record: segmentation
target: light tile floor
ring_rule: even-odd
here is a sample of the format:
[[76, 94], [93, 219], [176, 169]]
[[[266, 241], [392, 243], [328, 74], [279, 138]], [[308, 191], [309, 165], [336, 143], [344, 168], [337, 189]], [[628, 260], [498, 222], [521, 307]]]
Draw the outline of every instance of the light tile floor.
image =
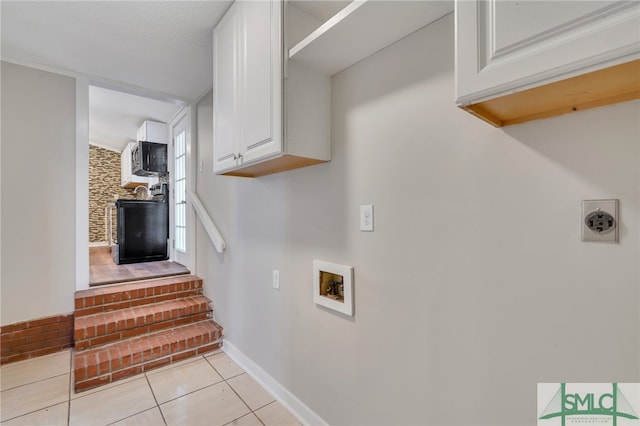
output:
[[71, 349], [54, 354], [11, 364], [0, 367], [0, 421], [2, 425], [66, 425], [70, 426], [83, 425], [195, 425], [284, 426], [300, 424], [288, 411], [225, 354], [220, 351], [193, 358], [95, 389], [76, 394], [73, 389], [71, 361]]

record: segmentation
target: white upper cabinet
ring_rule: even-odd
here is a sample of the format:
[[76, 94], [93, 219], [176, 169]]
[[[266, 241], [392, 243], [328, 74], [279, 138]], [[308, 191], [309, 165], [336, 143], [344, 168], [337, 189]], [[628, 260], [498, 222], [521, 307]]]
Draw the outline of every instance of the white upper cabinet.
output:
[[167, 144], [169, 138], [168, 131], [168, 127], [166, 123], [145, 120], [137, 132], [137, 141], [144, 141], [149, 142], [162, 143]]
[[239, 59], [240, 34], [239, 23], [240, 19], [239, 8], [239, 3], [235, 3], [220, 21], [213, 32], [213, 51], [214, 71], [213, 76], [214, 108], [213, 125], [214, 153], [214, 171], [228, 170], [236, 166], [238, 157], [240, 136], [237, 112], [237, 100], [239, 89]]
[[373, 0], [339, 1], [302, 0], [235, 1], [213, 31], [213, 104], [214, 173], [253, 177], [330, 161], [330, 110], [331, 76], [430, 23], [453, 11], [453, 1]]
[[[620, 100], [628, 100], [630, 92], [639, 91], [638, 82], [633, 82], [633, 75], [637, 73], [638, 66], [628, 64], [640, 58], [640, 1], [519, 1], [497, 0], [457, 0], [456, 5], [456, 99], [458, 106], [466, 107], [489, 100], [600, 71], [622, 64], [628, 65], [604, 73], [592, 75], [592, 79], [570, 80], [577, 85], [564, 91], [558, 84], [549, 92], [561, 93], [560, 98], [571, 98], [565, 106], [561, 100], [550, 99], [549, 94], [542, 92], [537, 95], [553, 102], [547, 109], [556, 109], [561, 113], [588, 107], [590, 101], [594, 106], [607, 104], [597, 99], [603, 95], [597, 93], [603, 79], [602, 93], [611, 96], [621, 96]], [[495, 105], [477, 106], [473, 112], [477, 115], [488, 114], [484, 118], [496, 125], [509, 124], [499, 117], [490, 118], [513, 106]], [[541, 110], [522, 111], [523, 117], [506, 119], [522, 122], [527, 114], [539, 118], [553, 114]], [[629, 79], [630, 89], [607, 81]], [[572, 96], [586, 89], [585, 98]], [[512, 104], [521, 104], [527, 99], [521, 98]]]
[[263, 1], [248, 2], [236, 1], [214, 30], [214, 158], [214, 171], [223, 172], [239, 168], [261, 159], [282, 153], [282, 51], [281, 24], [282, 6], [281, 2]]
[[256, 1], [254, 2], [237, 2], [241, 7], [241, 29], [242, 43], [240, 69], [240, 104], [241, 130], [240, 153], [242, 163], [248, 163], [264, 157], [282, 152], [283, 133], [282, 129], [283, 111], [283, 96], [282, 92], [283, 76], [282, 3], [275, 1]]
[[263, 1], [236, 1], [214, 29], [213, 36], [213, 135], [214, 173], [251, 177], [327, 162], [330, 158], [330, 82], [328, 77], [292, 64], [287, 68], [288, 74], [285, 79], [284, 3], [280, 0]]

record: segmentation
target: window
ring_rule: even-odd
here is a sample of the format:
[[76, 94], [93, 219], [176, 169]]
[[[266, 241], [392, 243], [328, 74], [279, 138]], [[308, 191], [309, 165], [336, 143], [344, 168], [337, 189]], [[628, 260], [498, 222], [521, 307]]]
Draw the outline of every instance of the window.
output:
[[175, 178], [174, 182], [175, 188], [174, 198], [175, 206], [174, 212], [175, 236], [175, 250], [186, 253], [186, 130], [182, 130], [175, 136], [174, 145], [175, 165], [174, 172]]

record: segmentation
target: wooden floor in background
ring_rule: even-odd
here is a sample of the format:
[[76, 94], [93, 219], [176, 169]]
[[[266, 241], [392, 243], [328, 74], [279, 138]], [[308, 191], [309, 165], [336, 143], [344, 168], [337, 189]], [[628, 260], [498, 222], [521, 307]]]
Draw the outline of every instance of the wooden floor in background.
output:
[[191, 273], [187, 268], [182, 265], [172, 261], [162, 261], [148, 262], [120, 265], [116, 265], [110, 253], [109, 247], [90, 247], [90, 286], [95, 286], [135, 280], [143, 280]]

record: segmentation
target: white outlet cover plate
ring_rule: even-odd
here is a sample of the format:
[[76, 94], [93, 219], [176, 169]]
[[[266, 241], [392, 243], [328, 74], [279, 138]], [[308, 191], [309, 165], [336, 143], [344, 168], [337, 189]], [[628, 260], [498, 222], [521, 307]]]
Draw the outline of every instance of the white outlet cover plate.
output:
[[272, 275], [272, 285], [274, 289], [279, 290], [280, 288], [280, 277], [279, 270], [273, 270]]
[[373, 205], [360, 205], [360, 231], [373, 232], [374, 228], [374, 220]]
[[[603, 200], [583, 200], [582, 205], [581, 225], [583, 242], [594, 242], [617, 243], [619, 238], [619, 230], [618, 199], [605, 199]], [[586, 216], [592, 212], [599, 209], [610, 214], [614, 217], [615, 223], [614, 229], [606, 233], [598, 233], [593, 231], [586, 226], [585, 221]]]

